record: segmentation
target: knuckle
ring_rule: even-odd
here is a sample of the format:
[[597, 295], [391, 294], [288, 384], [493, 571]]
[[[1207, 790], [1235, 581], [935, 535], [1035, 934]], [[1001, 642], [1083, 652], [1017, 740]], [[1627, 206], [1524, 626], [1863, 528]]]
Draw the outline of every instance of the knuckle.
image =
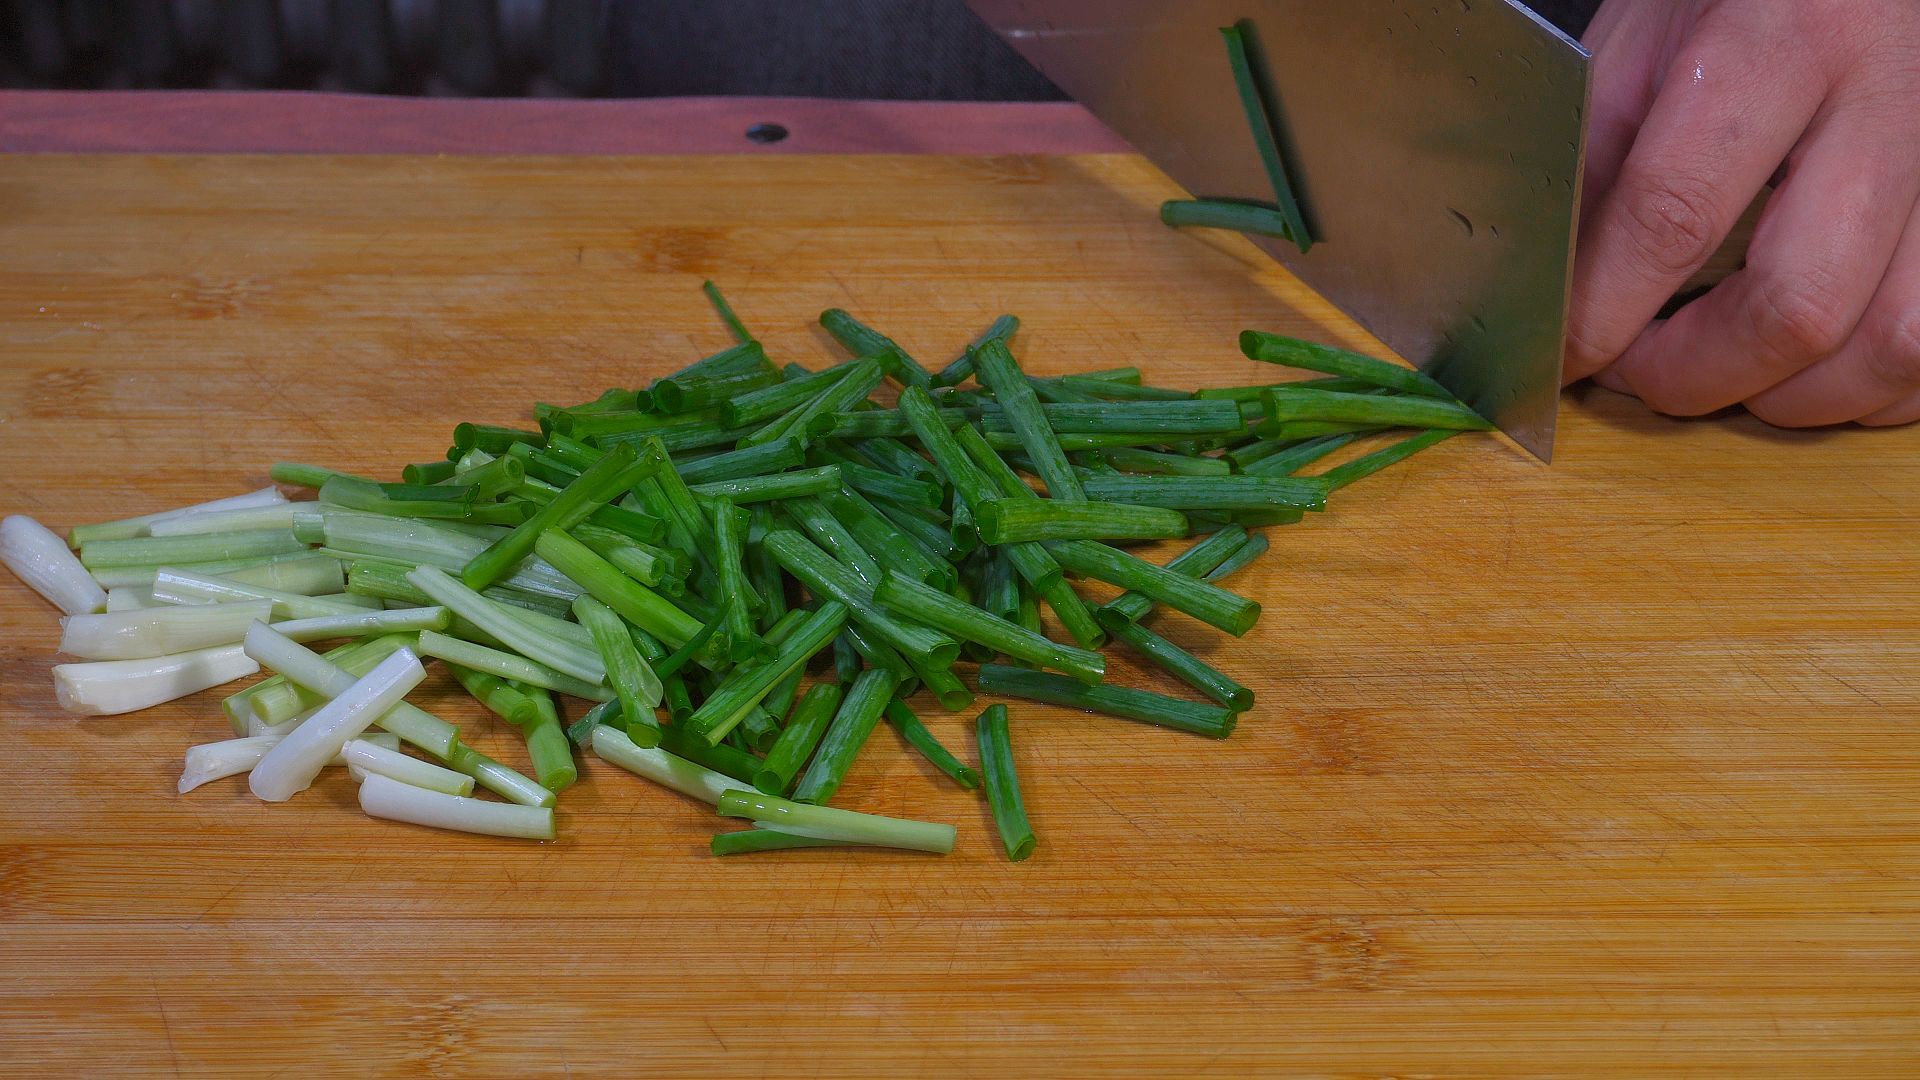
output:
[[1588, 327], [1577, 324], [1570, 324], [1567, 330], [1563, 378], [1569, 382], [1584, 378], [1605, 367], [1617, 357], [1617, 350], [1609, 350], [1597, 341]]
[[1800, 365], [1836, 353], [1845, 343], [1852, 327], [1846, 308], [1835, 292], [1819, 274], [1804, 274], [1797, 278], [1768, 280], [1756, 287], [1749, 314], [1756, 345], [1773, 359]]
[[1890, 388], [1903, 390], [1920, 386], [1920, 307], [1910, 307], [1903, 311], [1891, 322], [1874, 347], [1867, 349], [1865, 363], [1871, 376]]
[[1764, 423], [1777, 428], [1790, 428], [1811, 426], [1805, 415], [1792, 401], [1779, 399], [1773, 395], [1762, 395], [1744, 403], [1748, 412]]
[[1690, 273], [1711, 255], [1716, 238], [1714, 200], [1703, 186], [1670, 177], [1658, 180], [1640, 180], [1626, 186], [1623, 197], [1629, 237], [1641, 258], [1653, 269], [1672, 276]]

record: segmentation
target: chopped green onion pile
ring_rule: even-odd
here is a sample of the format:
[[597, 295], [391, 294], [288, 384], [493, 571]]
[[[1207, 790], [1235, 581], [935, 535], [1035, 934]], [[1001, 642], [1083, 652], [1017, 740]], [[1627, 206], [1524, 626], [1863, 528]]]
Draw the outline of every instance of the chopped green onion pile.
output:
[[[1269, 546], [1249, 528], [1300, 521], [1345, 486], [1482, 421], [1422, 374], [1353, 353], [1250, 330], [1239, 343], [1247, 357], [1328, 377], [1196, 392], [1144, 385], [1132, 367], [1041, 379], [1025, 372], [1009, 345], [1019, 322], [1006, 315], [936, 373], [843, 310], [827, 311], [820, 322], [854, 357], [820, 369], [773, 361], [710, 283], [706, 290], [738, 342], [642, 388], [617, 388], [577, 405], [535, 404], [529, 428], [460, 423], [444, 461], [407, 464], [393, 483], [298, 463], [273, 466], [276, 481], [317, 491], [314, 501], [290, 502], [277, 490], [72, 530], [67, 543], [24, 517], [0, 521], [0, 561], [64, 611], [62, 649], [83, 659], [53, 669], [60, 704], [79, 715], [118, 714], [159, 704], [266, 669], [270, 676], [224, 699], [234, 738], [189, 749], [180, 791], [242, 772], [265, 801], [293, 798], [328, 764], [348, 767], [371, 816], [500, 836], [552, 839], [555, 796], [575, 781], [582, 751], [700, 800], [753, 827], [714, 836], [715, 855], [850, 844], [946, 853], [953, 827], [830, 808], [883, 719], [941, 775], [988, 798], [1009, 858], [1026, 859], [1035, 845], [1016, 777], [1007, 706], [993, 703], [977, 720], [979, 767], [964, 764], [920, 720], [919, 709], [971, 710], [976, 694], [1064, 706], [1223, 739], [1255, 702], [1252, 690], [1152, 627], [1156, 608], [1237, 636], [1253, 631], [1261, 606], [1225, 582]], [[526, 740], [519, 767], [477, 753], [450, 724], [404, 700], [433, 660]], [[1152, 689], [1108, 682], [1115, 645], [1165, 674]], [[1381, 448], [1309, 476], [1298, 472], [1368, 434], [1410, 428]], [[1171, 560], [1155, 560], [1122, 546], [1150, 540], [1187, 542]], [[1081, 590], [1088, 581], [1120, 589], [1100, 604]]]

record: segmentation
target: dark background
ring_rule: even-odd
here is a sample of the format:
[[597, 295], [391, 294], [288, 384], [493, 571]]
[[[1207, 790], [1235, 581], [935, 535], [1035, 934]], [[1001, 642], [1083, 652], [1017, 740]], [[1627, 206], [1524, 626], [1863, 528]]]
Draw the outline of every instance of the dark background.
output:
[[[0, 86], [81, 89], [183, 88], [296, 88], [403, 94], [530, 96], [790, 95], [841, 98], [964, 100], [1050, 100], [1062, 95], [954, 0], [0, 0]], [[1577, 36], [1599, 0], [1538, 0], [1533, 7]]]

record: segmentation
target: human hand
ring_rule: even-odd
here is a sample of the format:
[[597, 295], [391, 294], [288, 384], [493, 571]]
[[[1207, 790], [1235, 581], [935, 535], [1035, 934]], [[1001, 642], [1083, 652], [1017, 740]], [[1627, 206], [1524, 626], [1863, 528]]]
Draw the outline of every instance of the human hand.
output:
[[[1741, 402], [1768, 423], [1791, 427], [1845, 422], [1887, 425], [1920, 421], [1920, 46], [1920, 0], [1605, 0], [1586, 37], [1595, 64], [1585, 203], [1573, 289], [1567, 361], [1568, 382], [1591, 375], [1601, 385], [1640, 397], [1659, 412], [1694, 416]], [[1753, 237], [1746, 266], [1666, 320], [1654, 319], [1660, 308], [1712, 255], [1762, 186], [1781, 176]]]

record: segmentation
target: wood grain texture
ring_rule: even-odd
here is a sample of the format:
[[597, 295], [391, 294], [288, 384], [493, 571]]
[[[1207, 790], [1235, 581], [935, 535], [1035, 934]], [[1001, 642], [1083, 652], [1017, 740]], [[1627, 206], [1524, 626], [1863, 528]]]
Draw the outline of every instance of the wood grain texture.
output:
[[[1225, 743], [1039, 707], [1015, 708], [1015, 749], [1040, 847], [1031, 863], [1005, 863], [983, 804], [941, 781], [882, 730], [843, 788], [845, 806], [957, 822], [952, 857], [813, 850], [715, 861], [703, 849], [717, 822], [701, 807], [589, 759], [547, 846], [454, 836], [362, 819], [341, 776], [282, 806], [257, 804], [236, 781], [173, 795], [182, 748], [224, 735], [210, 695], [131, 717], [74, 722], [52, 706], [53, 613], [11, 582], [0, 595], [0, 1069], [41, 1076], [114, 1072], [233, 1076], [301, 1069], [479, 1075], [1249, 1075], [1909, 1075], [1920, 1060], [1920, 430], [1779, 433], [1742, 416], [1675, 422], [1599, 391], [1571, 396], [1552, 469], [1493, 439], [1458, 439], [1343, 493], [1332, 513], [1274, 534], [1274, 553], [1243, 580], [1267, 617], [1239, 642], [1169, 616], [1162, 628], [1254, 686], [1260, 702]], [[655, 375], [725, 343], [696, 286], [714, 276], [778, 358], [829, 356], [815, 313], [848, 306], [936, 364], [1002, 310], [1023, 316], [1019, 353], [1044, 372], [1133, 362], [1173, 385], [1248, 381], [1233, 335], [1251, 325], [1368, 348], [1370, 340], [1239, 240], [1170, 234], [1151, 212], [1173, 187], [1137, 158], [492, 159], [0, 158], [0, 508], [65, 526], [258, 487], [277, 458], [377, 471], [439, 454], [453, 420], [519, 421], [530, 399], [569, 400]], [[436, 679], [420, 696], [483, 748], [518, 762], [512, 738]], [[971, 724], [930, 709], [929, 726], [971, 758]]]

